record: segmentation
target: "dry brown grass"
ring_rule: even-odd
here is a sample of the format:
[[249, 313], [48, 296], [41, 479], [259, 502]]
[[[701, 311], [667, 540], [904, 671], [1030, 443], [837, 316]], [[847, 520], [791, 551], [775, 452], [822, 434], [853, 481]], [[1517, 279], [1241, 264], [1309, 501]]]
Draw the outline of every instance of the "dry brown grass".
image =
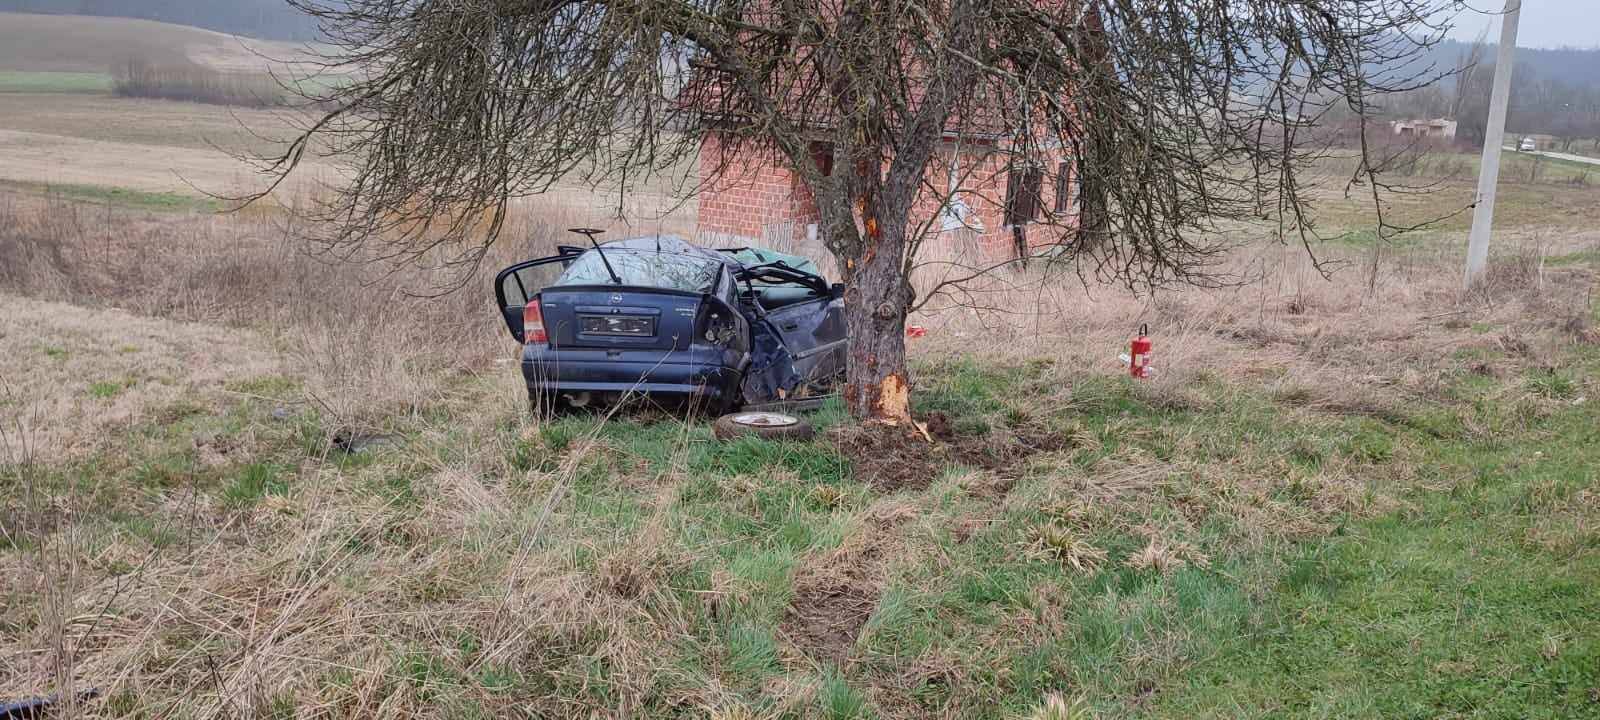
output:
[[1497, 233], [1484, 290], [1470, 295], [1461, 291], [1459, 244], [1452, 242], [1418, 244], [1385, 250], [1374, 275], [1370, 248], [1329, 244], [1317, 252], [1335, 271], [1323, 278], [1302, 249], [1257, 239], [1218, 269], [1237, 284], [1214, 290], [1175, 288], [1137, 295], [1112, 286], [1081, 286], [1073, 276], [1046, 281], [1043, 273], [1002, 273], [987, 282], [997, 295], [983, 312], [952, 302], [915, 320], [929, 329], [926, 338], [909, 340], [923, 356], [954, 357], [974, 354], [1011, 360], [1051, 357], [1068, 373], [1091, 367], [1112, 372], [1141, 323], [1149, 323], [1155, 344], [1157, 374], [1147, 387], [1179, 404], [1205, 400], [1185, 396], [1196, 377], [1211, 375], [1262, 382], [1305, 408], [1379, 415], [1396, 399], [1430, 393], [1444, 357], [1489, 341], [1473, 325], [1524, 337], [1539, 349], [1581, 334], [1593, 272], [1580, 266], [1549, 267], [1547, 257], [1589, 250], [1600, 240], [1600, 231], [1571, 228], [1505, 231]]
[[[0, 130], [0, 151], [8, 159], [0, 168], [0, 180], [46, 185], [59, 184], [124, 188], [146, 192], [171, 193], [199, 199], [207, 195], [238, 196], [266, 187], [263, 178], [222, 149], [176, 149], [153, 145], [97, 140], [54, 134]], [[291, 192], [331, 177], [328, 166], [310, 162], [303, 173], [283, 188]], [[180, 130], [174, 130], [174, 137], [185, 137]]]
[[[434, 398], [436, 384], [449, 381], [446, 373], [483, 371], [507, 347], [497, 342], [500, 329], [488, 299], [489, 268], [469, 279], [469, 289], [432, 298], [440, 289], [428, 272], [406, 267], [389, 268], [348, 264], [308, 256], [292, 243], [292, 229], [270, 218], [149, 214], [102, 209], [62, 200], [9, 195], [0, 200], [5, 226], [0, 251], [21, 261], [6, 267], [11, 291], [71, 302], [87, 307], [109, 305], [143, 315], [266, 333], [295, 354], [295, 364], [307, 377], [309, 391], [354, 423], [370, 414], [406, 412]], [[547, 225], [533, 224], [530, 251], [549, 247], [554, 240]]]
[[[244, 383], [283, 372], [280, 354], [255, 333], [242, 333], [217, 326], [168, 320], [106, 307], [95, 308], [7, 296], [0, 322], [0, 379], [26, 395], [31, 409], [15, 432], [33, 437], [41, 460], [60, 460], [60, 455], [81, 455], [103, 447], [107, 438], [126, 434], [146, 424], [162, 422], [161, 411], [180, 401], [220, 405], [229, 383]], [[0, 437], [0, 456], [10, 449]]]
[[[0, 104], [0, 128], [16, 132], [121, 144], [155, 146], [151, 153], [171, 156], [174, 148], [209, 152], [216, 148], [244, 152], [266, 152], [276, 147], [262, 138], [286, 137], [296, 116], [286, 111], [271, 111], [240, 108], [227, 109], [181, 102], [109, 96], [56, 93], [52, 94], [8, 94]], [[16, 180], [47, 180], [47, 174], [25, 175], [26, 168], [17, 168], [7, 173]]]
[[[691, 232], [692, 223], [680, 213], [657, 219], [667, 200], [645, 195], [622, 209], [636, 219], [621, 220], [606, 200], [564, 191], [518, 203], [497, 252], [467, 278], [414, 265], [363, 265], [307, 255], [297, 241], [297, 222], [268, 208], [237, 215], [156, 214], [118, 210], [48, 197], [0, 193], [0, 281], [7, 292], [77, 304], [84, 327], [95, 321], [95, 306], [109, 306], [146, 316], [195, 324], [200, 338], [226, 334], [213, 326], [239, 329], [237, 337], [248, 339], [262, 332], [289, 356], [308, 397], [351, 427], [374, 428], [440, 400], [442, 387], [482, 373], [501, 370], [514, 349], [492, 305], [492, 276], [497, 269], [514, 261], [554, 253], [554, 245], [571, 241], [567, 226], [598, 226], [616, 233]], [[98, 374], [174, 374], [178, 368], [146, 367], [132, 352], [127, 364], [107, 363]], [[258, 355], [266, 362], [276, 362], [274, 351], [250, 352], [218, 343], [218, 354]], [[39, 315], [68, 312], [65, 305], [16, 315], [15, 322], [34, 322]], [[16, 333], [10, 341], [48, 345], [54, 335]], [[83, 328], [69, 324], [52, 331], [69, 338]], [[86, 363], [83, 343], [62, 341]], [[86, 369], [74, 361], [61, 370], [70, 374]], [[139, 347], [139, 341], [112, 342], [118, 346]], [[195, 377], [209, 378], [197, 365]]]

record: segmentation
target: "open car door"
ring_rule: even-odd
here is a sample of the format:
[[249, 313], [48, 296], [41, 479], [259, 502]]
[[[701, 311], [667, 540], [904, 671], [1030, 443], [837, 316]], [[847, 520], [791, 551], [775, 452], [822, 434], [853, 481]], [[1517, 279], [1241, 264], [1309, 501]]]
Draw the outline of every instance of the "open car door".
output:
[[528, 261], [507, 267], [498, 273], [495, 282], [495, 292], [497, 304], [510, 333], [520, 343], [524, 342], [523, 313], [525, 305], [544, 288], [556, 280], [564, 269], [583, 252], [583, 248], [571, 248], [563, 247], [558, 255]]

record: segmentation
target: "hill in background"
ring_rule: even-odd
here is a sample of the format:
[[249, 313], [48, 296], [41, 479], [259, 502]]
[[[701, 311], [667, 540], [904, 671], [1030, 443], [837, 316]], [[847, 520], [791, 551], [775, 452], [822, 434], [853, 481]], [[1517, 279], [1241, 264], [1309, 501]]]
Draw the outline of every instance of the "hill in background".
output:
[[[1583, 49], [1575, 48], [1550, 49], [1517, 47], [1515, 60], [1514, 75], [1518, 77], [1535, 77], [1543, 80], [1556, 82], [1575, 88], [1600, 87], [1600, 48]], [[1429, 49], [1424, 60], [1440, 68], [1451, 68], [1470, 52], [1473, 43], [1454, 40], [1447, 40]], [[1496, 56], [1497, 44], [1488, 42], [1482, 56], [1484, 65], [1493, 65]]]
[[0, 11], [68, 15], [122, 17], [188, 25], [220, 32], [264, 39], [313, 41], [318, 37], [316, 20], [297, 12], [283, 0], [0, 0]]
[[136, 57], [161, 65], [195, 64], [226, 72], [261, 72], [274, 60], [293, 60], [302, 50], [296, 43], [253, 40], [187, 26], [136, 19], [59, 15], [0, 13], [0, 70], [40, 72], [103, 73]]

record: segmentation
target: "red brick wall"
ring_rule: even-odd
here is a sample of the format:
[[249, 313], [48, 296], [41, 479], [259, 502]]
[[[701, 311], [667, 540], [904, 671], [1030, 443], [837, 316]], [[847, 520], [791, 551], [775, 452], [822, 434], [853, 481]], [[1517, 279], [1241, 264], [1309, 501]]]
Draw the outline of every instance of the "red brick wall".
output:
[[[783, 159], [764, 152], [752, 153], [729, 160], [720, 177], [699, 195], [699, 231], [717, 237], [718, 241], [759, 242], [773, 233], [783, 231], [787, 222], [790, 242], [799, 242], [807, 236], [807, 226], [817, 223], [818, 212], [809, 190], [789, 168]], [[701, 148], [702, 176], [714, 173], [725, 159], [718, 134], [709, 134]]]
[[[752, 153], [726, 161], [719, 136], [709, 133], [701, 149], [702, 177], [714, 175], [724, 161], [728, 165], [714, 184], [702, 190], [699, 200], [699, 230], [710, 241], [725, 244], [743, 242], [771, 245], [788, 241], [791, 248], [805, 244], [809, 227], [818, 221], [818, 212], [809, 190], [788, 167], [786, 159], [769, 153]], [[970, 249], [992, 259], [1014, 254], [1014, 241], [1004, 213], [1007, 185], [1006, 156], [981, 143], [968, 143], [958, 151], [952, 144], [936, 154], [927, 171], [927, 182], [912, 207], [911, 232], [927, 226], [923, 249], [957, 255]], [[951, 181], [951, 160], [958, 158], [956, 173], [960, 186], [954, 196], [967, 205], [979, 229], [946, 231], [940, 217]], [[1043, 212], [1054, 214], [1057, 168], [1053, 163], [1046, 170], [1041, 186]], [[1061, 229], [1038, 226], [1026, 233], [1031, 247], [1055, 243]], [[1070, 215], [1052, 218], [1053, 223], [1070, 227], [1074, 222]]]

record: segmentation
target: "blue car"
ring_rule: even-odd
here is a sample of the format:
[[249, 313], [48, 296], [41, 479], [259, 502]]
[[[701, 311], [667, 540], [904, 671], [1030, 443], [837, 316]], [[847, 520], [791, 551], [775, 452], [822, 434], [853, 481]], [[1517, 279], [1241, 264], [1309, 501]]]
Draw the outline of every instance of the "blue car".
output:
[[635, 395], [686, 402], [717, 413], [825, 395], [842, 376], [847, 362], [842, 285], [831, 285], [807, 259], [756, 248], [707, 249], [667, 234], [594, 244], [590, 247], [562, 246], [557, 255], [524, 262], [501, 270], [495, 282], [496, 299], [511, 335], [522, 344], [521, 369], [535, 408], [601, 406]]

